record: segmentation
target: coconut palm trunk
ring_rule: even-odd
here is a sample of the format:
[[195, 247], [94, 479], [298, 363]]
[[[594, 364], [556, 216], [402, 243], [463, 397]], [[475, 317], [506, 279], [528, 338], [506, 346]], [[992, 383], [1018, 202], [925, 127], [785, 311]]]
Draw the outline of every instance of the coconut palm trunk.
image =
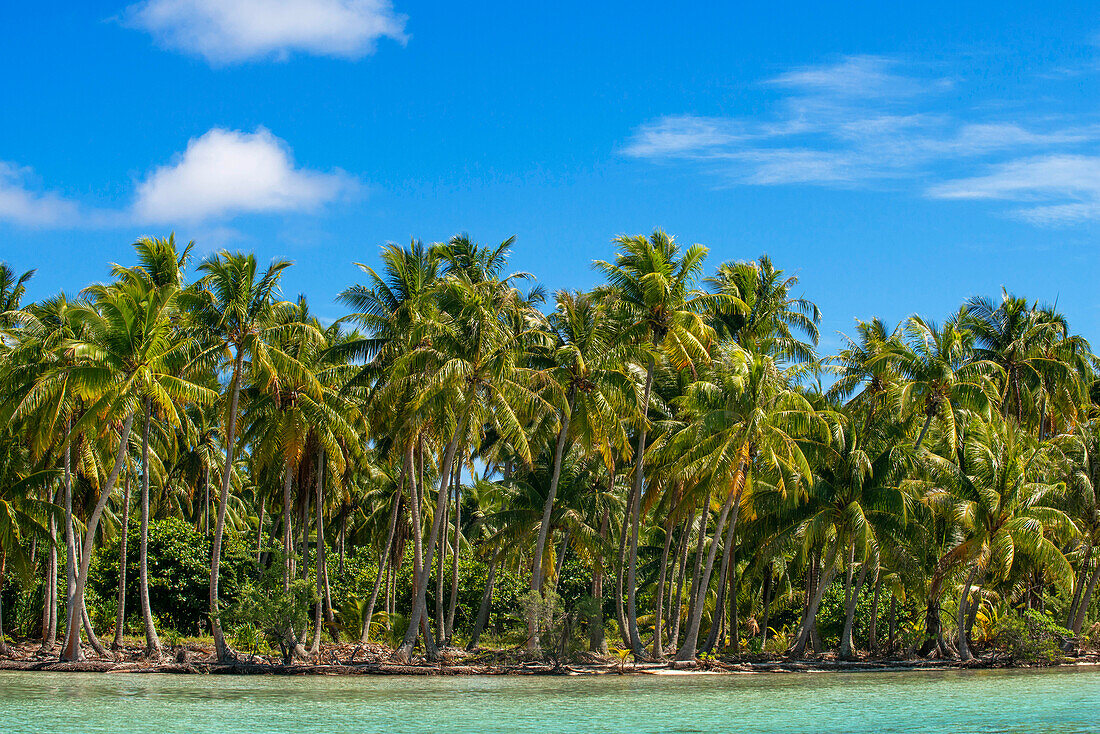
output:
[[[57, 521], [55, 516], [52, 512], [48, 515], [47, 524], [50, 541], [49, 548], [49, 560], [47, 569], [46, 596], [44, 603], [42, 638], [42, 651], [51, 650], [56, 642], [58, 614], [59, 576], [59, 562], [57, 550]], [[52, 495], [52, 502], [56, 505], [59, 501], [63, 488], [59, 487]]]
[[663, 637], [662, 622], [664, 604], [666, 580], [668, 573], [668, 563], [673, 533], [673, 525], [670, 518], [666, 522], [665, 540], [659, 565], [660, 569], [657, 588], [657, 594], [654, 607], [655, 611], [653, 649], [653, 657], [658, 660], [664, 657], [662, 638]]
[[794, 643], [789, 650], [790, 658], [801, 659], [805, 654], [806, 649], [816, 631], [816, 620], [821, 601], [827, 589], [832, 582], [836, 569], [835, 565], [836, 557], [840, 544], [840, 539], [836, 538], [830, 545], [825, 557], [822, 569], [822, 575], [813, 589], [813, 593], [810, 597], [809, 602], [803, 612], [799, 632]]
[[144, 420], [142, 432], [142, 463], [139, 556], [139, 579], [140, 601], [146, 641], [145, 653], [146, 657], [159, 659], [161, 655], [160, 642], [156, 631], [149, 598], [148, 555], [150, 473], [149, 450], [149, 432], [152, 415], [151, 402], [147, 397], [144, 407]]
[[685, 524], [684, 535], [681, 542], [680, 556], [678, 561], [679, 570], [677, 575], [675, 596], [670, 600], [670, 609], [669, 613], [672, 619], [672, 628], [670, 634], [670, 647], [679, 648], [679, 635], [683, 611], [683, 591], [687, 574], [687, 561], [690, 543], [691, 528], [694, 524], [694, 509]]
[[283, 592], [289, 591], [293, 570], [293, 554], [292, 489], [292, 474], [289, 459], [284, 470], [283, 495], [283, 566]]
[[882, 581], [880, 565], [876, 562], [872, 607], [869, 620], [868, 635], [868, 648], [873, 655], [878, 652], [878, 620]]
[[360, 643], [365, 644], [369, 642], [369, 636], [375, 607], [383, 579], [388, 577], [389, 566], [388, 562], [391, 554], [399, 512], [402, 502], [401, 487], [404, 481], [405, 472], [410, 470], [407, 464], [403, 466], [397, 485], [397, 490], [395, 494], [394, 506], [391, 513], [388, 525], [387, 538], [380, 552], [376, 577], [372, 592], [363, 621]]
[[[689, 622], [684, 642], [676, 656], [677, 661], [689, 661], [695, 659], [702, 616], [719, 545], [731, 508], [740, 501], [743, 484], [744, 465], [742, 461], [735, 479], [735, 489], [731, 489], [723, 505], [711, 539], [711, 543], [699, 583], [694, 591], [693, 609]], [[741, 452], [744, 457], [747, 450], [747, 448]], [[715, 624], [719, 617], [716, 611]]]
[[1074, 594], [1063, 626], [1068, 629], [1072, 627], [1072, 624], [1076, 616], [1076, 611], [1081, 601], [1083, 590], [1087, 583], [1091, 566], [1091, 559], [1093, 548], [1090, 544], [1081, 563], [1080, 568], [1075, 576], [1074, 583]]
[[323, 478], [325, 459], [325, 455], [322, 451], [319, 456], [315, 481], [315, 550], [314, 554], [315, 568], [315, 578], [317, 598], [315, 608], [313, 638], [310, 652], [316, 659], [320, 654], [320, 647], [323, 623], [323, 615], [325, 599], [325, 552], [323, 506]]
[[451, 440], [446, 448], [441, 466], [441, 474], [436, 508], [419, 576], [416, 581], [415, 597], [409, 627], [403, 640], [395, 654], [396, 659], [407, 663], [410, 658], [421, 626], [422, 619], [426, 616], [426, 593], [430, 575], [429, 570], [434, 557], [435, 547], [440, 535], [441, 525], [444, 517], [452, 470], [459, 442], [465, 434], [466, 424], [473, 396], [470, 395]]
[[[6, 642], [3, 623], [3, 610], [2, 595], [0, 595], [0, 655], [5, 655], [9, 654], [9, 649]], [[0, 549], [0, 590], [2, 590], [5, 579], [6, 565], [6, 552]]]
[[[548, 537], [551, 517], [559, 483], [565, 446], [572, 414], [575, 406], [575, 387], [570, 386], [567, 408], [560, 417], [561, 425], [556, 439], [551, 480], [541, 519], [536, 545], [533, 551], [530, 590], [541, 595], [543, 578], [542, 572], [543, 558]], [[527, 649], [530, 654], [540, 653], [540, 645], [537, 615], [533, 608], [528, 613], [528, 632]]]
[[[739, 515], [739, 498], [735, 503], [730, 523], [723, 540], [723, 554], [720, 569], [718, 588], [719, 592], [714, 615], [716, 620], [723, 620], [726, 602], [733, 589], [733, 580], [735, 564], [734, 547], [735, 532]], [[707, 653], [711, 652], [719, 642], [720, 624], [712, 624], [704, 648]], [[735, 604], [735, 598], [730, 602]]]
[[[95, 537], [102, 514], [117, 483], [123, 464], [134, 416], [131, 412], [126, 418], [120, 432], [119, 445], [112, 469], [100, 491], [99, 497], [91, 515], [86, 523], [85, 534], [80, 556], [80, 563], [71, 597], [69, 608], [70, 617], [66, 639], [61, 655], [61, 660], [69, 662], [83, 659], [80, 636], [80, 624], [75, 618], [76, 611], [84, 609], [84, 591], [87, 583]], [[71, 551], [75, 553], [75, 541], [73, 537], [71, 525], [71, 478], [68, 466], [68, 445], [66, 451], [67, 517]]]
[[957, 613], [958, 642], [957, 647], [960, 660], [965, 661], [973, 660], [973, 656], [970, 651], [967, 636], [967, 623], [968, 601], [978, 568], [977, 563], [971, 568], [960, 594]]
[[[688, 625], [694, 617], [696, 601], [702, 576], [703, 561], [705, 545], [706, 544], [711, 502], [711, 490], [709, 486], [700, 517], [697, 541], [694, 557], [692, 576], [692, 582], [689, 588], [689, 595], [687, 615]], [[677, 633], [677, 642], [679, 639], [679, 627]]]
[[486, 582], [474, 628], [466, 651], [477, 651], [480, 637], [487, 623], [491, 607], [492, 596], [494, 588], [496, 571], [500, 558], [500, 551], [496, 551], [493, 556], [488, 566]]
[[127, 552], [131, 491], [130, 475], [128, 473], [124, 480], [124, 489], [123, 512], [121, 527], [119, 559], [119, 580], [117, 598], [117, 610], [115, 632], [112, 648], [116, 650], [122, 648], [125, 629], [127, 566]]
[[1100, 561], [1095, 566], [1082, 600], [1078, 606], [1073, 624], [1071, 628], [1075, 636], [1079, 636], [1086, 618], [1086, 614], [1098, 582], [1100, 579]]
[[864, 560], [860, 565], [860, 569], [853, 586], [845, 610], [845, 621], [840, 640], [839, 655], [840, 659], [851, 659], [854, 654], [854, 624], [858, 598], [867, 575], [868, 561]]
[[447, 647], [451, 646], [457, 605], [459, 578], [459, 557], [461, 518], [461, 484], [456, 481], [454, 504], [454, 527], [452, 557], [451, 582], [450, 588], [443, 646]]
[[648, 359], [646, 378], [643, 393], [643, 413], [637, 441], [632, 497], [630, 509], [630, 537], [626, 583], [627, 589], [626, 623], [630, 646], [635, 658], [643, 658], [645, 654], [638, 629], [636, 596], [637, 596], [636, 579], [641, 500], [644, 482], [644, 451], [646, 443], [648, 423], [648, 410], [655, 366], [654, 358], [650, 355]]
[[227, 421], [225, 457], [220, 485], [218, 508], [211, 554], [211, 565], [209, 591], [209, 606], [211, 627], [219, 662], [227, 662], [234, 656], [225, 639], [220, 617], [218, 593], [220, 564], [225, 528], [225, 520], [229, 496], [229, 490], [235, 453], [237, 419], [244, 354], [242, 349], [237, 345], [230, 387], [230, 400]]

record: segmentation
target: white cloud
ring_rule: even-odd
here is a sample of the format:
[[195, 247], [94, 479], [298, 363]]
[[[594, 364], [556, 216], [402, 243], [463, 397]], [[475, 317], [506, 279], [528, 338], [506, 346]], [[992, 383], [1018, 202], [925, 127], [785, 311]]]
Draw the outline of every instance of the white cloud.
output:
[[7, 221], [26, 226], [64, 226], [75, 223], [80, 216], [77, 204], [55, 193], [35, 190], [30, 183], [31, 170], [8, 162], [0, 161], [0, 220]]
[[189, 142], [186, 150], [174, 163], [158, 168], [138, 185], [132, 213], [137, 220], [151, 222], [203, 221], [215, 218], [226, 218], [243, 213], [268, 213], [310, 211], [355, 189], [357, 182], [342, 172], [326, 173], [295, 168], [287, 145], [262, 127], [252, 134], [216, 128]]
[[286, 59], [294, 52], [353, 59], [373, 53], [378, 40], [385, 37], [404, 43], [406, 16], [396, 13], [389, 0], [145, 0], [127, 8], [121, 19], [126, 25], [148, 32], [167, 47], [203, 57], [213, 64], [224, 64], [264, 58]]
[[[833, 187], [906, 187], [937, 199], [1028, 199], [1042, 202], [1014, 213], [1038, 225], [1100, 218], [1100, 157], [1091, 156], [1100, 142], [1100, 125], [1045, 114], [1039, 104], [1006, 120], [997, 106], [960, 105], [958, 94], [944, 94], [957, 83], [895, 60], [876, 56], [855, 56], [825, 65], [800, 67], [762, 82], [764, 88], [777, 92], [770, 113], [736, 117], [713, 117], [676, 113], [639, 125], [621, 152], [630, 157], [699, 166], [719, 179], [743, 185], [809, 185]], [[985, 166], [985, 175], [968, 175], [974, 166]]]
[[360, 182], [342, 171], [322, 172], [296, 167], [287, 144], [262, 127], [251, 133], [215, 128], [189, 141], [185, 151], [170, 163], [153, 170], [142, 180], [138, 181], [130, 205], [111, 208], [86, 205], [55, 192], [32, 185], [31, 169], [0, 161], [0, 222], [10, 222], [21, 226], [61, 228], [91, 228], [142, 225], [201, 225], [208, 239], [224, 242], [242, 238], [241, 233], [225, 225], [241, 214], [313, 213], [324, 205], [360, 192]]

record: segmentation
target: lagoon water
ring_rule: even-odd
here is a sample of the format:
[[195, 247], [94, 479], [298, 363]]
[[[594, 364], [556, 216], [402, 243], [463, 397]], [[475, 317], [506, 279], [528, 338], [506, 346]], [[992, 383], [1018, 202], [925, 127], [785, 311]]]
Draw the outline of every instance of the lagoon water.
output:
[[1100, 669], [1059, 669], [1044, 671], [956, 671], [868, 673], [566, 677], [248, 677], [0, 672], [0, 731], [9, 734], [66, 732], [255, 734], [454, 732], [871, 732], [1040, 732], [1047, 734], [1100, 731]]

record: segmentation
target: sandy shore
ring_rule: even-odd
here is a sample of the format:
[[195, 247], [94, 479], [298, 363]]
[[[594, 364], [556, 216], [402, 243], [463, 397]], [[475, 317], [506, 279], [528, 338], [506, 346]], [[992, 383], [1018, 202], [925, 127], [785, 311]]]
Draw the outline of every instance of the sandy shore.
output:
[[[10, 654], [0, 659], [0, 670], [118, 673], [295, 675], [640, 675], [728, 674], [884, 671], [1026, 667], [1007, 658], [987, 655], [965, 664], [957, 661], [888, 658], [841, 661], [829, 656], [792, 660], [783, 658], [723, 659], [699, 661], [692, 663], [660, 662], [620, 662], [585, 653], [573, 661], [557, 665], [548, 662], [523, 660], [517, 651], [480, 651], [472, 653], [455, 649], [446, 650], [440, 662], [428, 662], [417, 658], [407, 665], [393, 662], [391, 649], [382, 645], [326, 645], [317, 659], [284, 665], [278, 659], [241, 654], [236, 662], [226, 664], [217, 662], [211, 649], [197, 645], [189, 645], [166, 652], [160, 661], [146, 659], [142, 648], [128, 647], [112, 652], [113, 659], [99, 658], [89, 651], [89, 659], [81, 662], [58, 662], [57, 650], [43, 650], [38, 642], [23, 642], [11, 646]], [[1090, 654], [1065, 661], [1060, 666], [1100, 666], [1100, 655]]]

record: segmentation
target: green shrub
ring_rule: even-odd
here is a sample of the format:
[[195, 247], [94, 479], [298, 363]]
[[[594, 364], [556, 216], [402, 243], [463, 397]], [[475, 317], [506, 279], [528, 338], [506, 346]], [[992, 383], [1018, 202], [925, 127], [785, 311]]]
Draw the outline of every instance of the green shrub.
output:
[[1065, 639], [1072, 636], [1071, 632], [1058, 624], [1050, 617], [1035, 610], [1026, 609], [1020, 615], [1006, 614], [997, 621], [993, 640], [996, 649], [1006, 654], [1014, 661], [1041, 664], [1051, 664], [1065, 659], [1061, 646]]
[[[185, 634], [209, 633], [208, 598], [210, 567], [210, 539], [181, 519], [152, 520], [149, 527], [148, 566], [150, 605], [154, 617], [164, 625]], [[120, 538], [116, 537], [96, 550], [93, 555], [88, 585], [88, 609], [97, 629], [113, 626], [116, 613]], [[224, 607], [235, 603], [242, 585], [254, 579], [256, 574], [254, 560], [246, 542], [231, 531], [226, 536], [221, 558], [219, 591]], [[131, 525], [128, 536], [126, 600], [128, 627], [140, 618], [139, 589], [139, 527], [136, 522]]]

